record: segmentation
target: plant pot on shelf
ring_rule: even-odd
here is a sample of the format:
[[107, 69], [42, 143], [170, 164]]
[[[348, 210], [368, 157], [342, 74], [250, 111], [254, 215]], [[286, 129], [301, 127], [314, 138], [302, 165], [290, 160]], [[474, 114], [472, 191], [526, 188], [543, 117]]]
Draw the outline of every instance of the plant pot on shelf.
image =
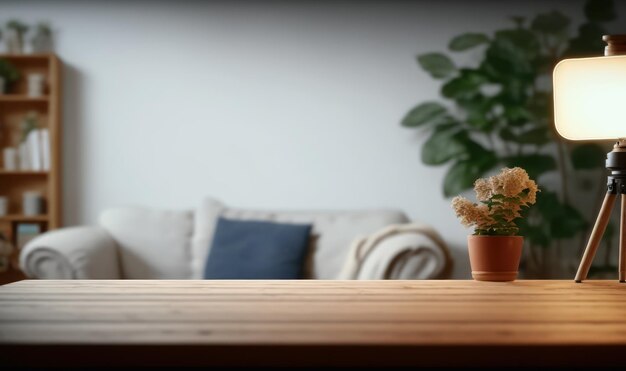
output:
[[521, 256], [524, 238], [520, 236], [498, 236], [470, 235], [468, 238], [468, 245], [469, 255], [473, 278], [478, 281], [514, 281], [518, 274], [518, 269]]

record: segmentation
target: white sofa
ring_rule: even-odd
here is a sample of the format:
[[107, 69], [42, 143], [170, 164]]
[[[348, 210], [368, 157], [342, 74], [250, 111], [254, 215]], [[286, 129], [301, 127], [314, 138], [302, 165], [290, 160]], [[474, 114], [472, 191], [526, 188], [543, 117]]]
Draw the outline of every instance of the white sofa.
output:
[[387, 210], [327, 212], [265, 211], [229, 208], [217, 200], [208, 198], [194, 211], [166, 211], [135, 207], [118, 208], [105, 211], [100, 218], [99, 226], [65, 228], [44, 234], [33, 240], [24, 247], [20, 255], [20, 263], [24, 272], [31, 278], [58, 279], [201, 279], [216, 220], [220, 216], [234, 219], [265, 220], [313, 224], [312, 237], [304, 274], [304, 278], [323, 279], [414, 279], [443, 278], [450, 272], [451, 260], [447, 247], [435, 231], [426, 225], [410, 224], [403, 212]]

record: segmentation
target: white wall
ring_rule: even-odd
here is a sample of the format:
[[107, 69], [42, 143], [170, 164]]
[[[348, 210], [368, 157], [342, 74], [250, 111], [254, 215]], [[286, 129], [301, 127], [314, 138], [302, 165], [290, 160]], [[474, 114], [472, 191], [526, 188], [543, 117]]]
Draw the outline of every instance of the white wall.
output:
[[0, 5], [0, 22], [15, 16], [31, 23], [43, 19], [51, 21], [57, 32], [57, 51], [65, 63], [65, 216], [67, 224], [94, 223], [100, 210], [116, 205], [135, 204], [180, 208], [193, 208], [204, 195], [212, 195], [230, 204], [243, 207], [341, 209], [387, 207], [403, 209], [414, 218], [433, 224], [454, 248], [458, 257], [456, 277], [468, 276], [464, 247], [467, 231], [458, 224], [440, 188], [445, 167], [427, 167], [420, 162], [420, 145], [424, 138], [413, 131], [401, 128], [399, 122], [410, 107], [426, 99], [437, 99], [439, 85], [417, 67], [414, 55], [444, 48], [450, 38], [465, 31], [488, 31], [508, 25], [507, 15], [523, 15], [558, 8], [580, 19], [581, 1], [466, 1], [349, 3], [345, 2], [172, 2], [3, 1]]

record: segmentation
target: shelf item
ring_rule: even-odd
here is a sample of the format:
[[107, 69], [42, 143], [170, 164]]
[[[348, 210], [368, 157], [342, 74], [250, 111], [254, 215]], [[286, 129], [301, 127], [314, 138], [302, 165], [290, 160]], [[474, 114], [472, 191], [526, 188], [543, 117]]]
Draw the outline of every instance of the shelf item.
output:
[[42, 228], [39, 224], [33, 223], [21, 223], [17, 225], [16, 232], [16, 245], [17, 249], [20, 250], [29, 242], [38, 236], [43, 232]]

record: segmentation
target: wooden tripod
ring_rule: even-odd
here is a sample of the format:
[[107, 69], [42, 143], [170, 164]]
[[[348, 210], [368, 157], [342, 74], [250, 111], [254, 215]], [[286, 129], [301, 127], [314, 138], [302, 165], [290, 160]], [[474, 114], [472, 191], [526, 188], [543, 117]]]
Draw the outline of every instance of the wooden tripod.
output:
[[595, 255], [607, 226], [618, 194], [621, 194], [621, 213], [619, 247], [619, 282], [626, 282], [626, 141], [620, 140], [615, 146], [613, 151], [607, 154], [606, 164], [608, 169], [612, 171], [612, 175], [609, 175], [608, 180], [607, 192], [598, 215], [576, 275], [575, 280], [578, 284], [586, 279]]

